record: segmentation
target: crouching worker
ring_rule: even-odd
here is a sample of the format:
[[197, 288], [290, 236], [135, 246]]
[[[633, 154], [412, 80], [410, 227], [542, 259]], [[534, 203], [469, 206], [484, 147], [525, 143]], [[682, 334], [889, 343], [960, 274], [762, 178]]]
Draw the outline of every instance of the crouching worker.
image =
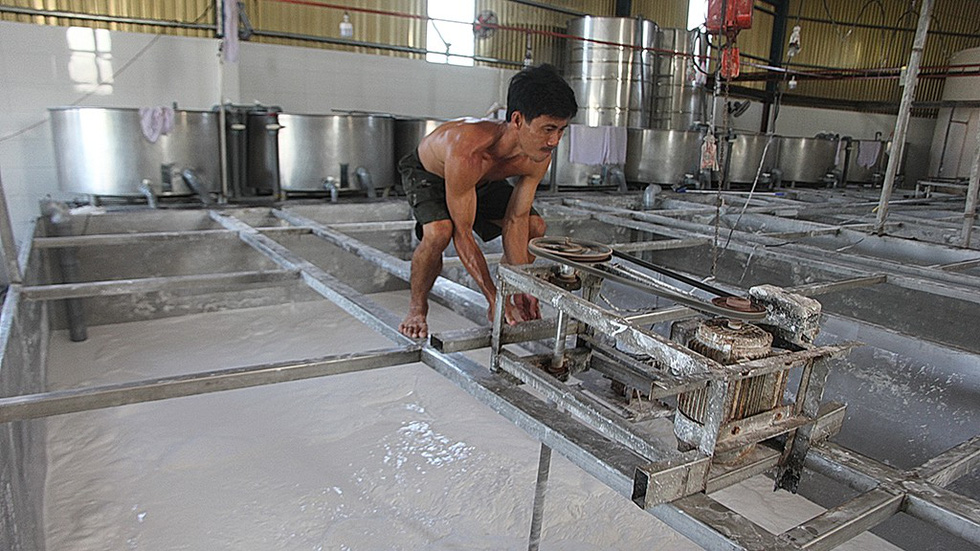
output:
[[[531, 261], [527, 248], [529, 240], [544, 235], [546, 223], [531, 207], [536, 189], [547, 171], [551, 156], [577, 107], [573, 91], [552, 66], [543, 65], [523, 70], [511, 79], [508, 91], [506, 120], [460, 119], [444, 123], [423, 139], [415, 152], [400, 160], [399, 167], [403, 187], [417, 223], [415, 230], [420, 242], [413, 254], [410, 279], [411, 293], [409, 311], [399, 327], [400, 332], [412, 338], [427, 337], [428, 296], [443, 267], [442, 254], [452, 240], [461, 261], [489, 303], [488, 318], [492, 320], [496, 298], [496, 288], [485, 258], [474, 237], [474, 231], [485, 242], [502, 235], [504, 264], [523, 265]], [[537, 300], [527, 295], [514, 295], [504, 307], [507, 324], [540, 318]], [[517, 177], [513, 186], [506, 179]]]

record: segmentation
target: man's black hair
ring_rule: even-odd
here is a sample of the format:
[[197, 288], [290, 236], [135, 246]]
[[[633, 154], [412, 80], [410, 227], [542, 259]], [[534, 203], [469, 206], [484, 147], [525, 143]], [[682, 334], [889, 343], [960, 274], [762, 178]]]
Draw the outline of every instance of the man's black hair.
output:
[[542, 63], [542, 65], [526, 68], [519, 72], [510, 80], [507, 99], [507, 120], [510, 121], [513, 113], [519, 110], [528, 122], [541, 115], [548, 115], [561, 119], [570, 119], [577, 113], [578, 107], [573, 91], [552, 65]]

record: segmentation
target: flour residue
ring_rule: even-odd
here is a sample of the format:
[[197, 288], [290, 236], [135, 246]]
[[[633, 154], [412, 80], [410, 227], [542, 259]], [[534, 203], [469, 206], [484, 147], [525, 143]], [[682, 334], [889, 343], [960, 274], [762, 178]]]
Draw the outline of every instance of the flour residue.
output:
[[[47, 420], [49, 469], [45, 498], [45, 525], [48, 549], [216, 550], [221, 549], [304, 550], [526, 550], [539, 443], [423, 364], [412, 365], [53, 417]], [[52, 388], [66, 388], [390, 347], [391, 343], [324, 301], [89, 328], [89, 341], [71, 344], [63, 332], [54, 334], [48, 355]], [[640, 549], [682, 551], [698, 547], [555, 453], [545, 507], [542, 548], [581, 551]], [[434, 304], [429, 319], [434, 332], [467, 327], [468, 323]], [[408, 306], [405, 292], [373, 297], [394, 312]], [[769, 495], [745, 506], [764, 515], [770, 513]]]

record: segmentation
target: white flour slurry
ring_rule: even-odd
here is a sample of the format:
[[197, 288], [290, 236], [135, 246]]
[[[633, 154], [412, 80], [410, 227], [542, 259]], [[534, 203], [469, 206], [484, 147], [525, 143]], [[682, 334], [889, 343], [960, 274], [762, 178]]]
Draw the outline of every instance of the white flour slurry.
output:
[[[485, 550], [526, 549], [539, 443], [421, 363], [357, 373], [53, 417], [48, 420], [48, 479], [44, 498], [48, 549], [243, 550]], [[360, 324], [328, 302], [322, 301], [89, 328], [89, 340], [72, 344], [64, 331], [52, 335], [48, 368], [51, 390], [391, 347], [392, 343]], [[696, 546], [555, 453], [545, 509], [542, 548], [577, 551], [627, 549], [686, 550]], [[715, 496], [769, 529], [780, 531], [822, 510], [798, 496], [771, 492], [769, 479], [759, 477]], [[435, 331], [468, 327], [469, 323], [434, 304], [431, 322]], [[387, 293], [373, 297], [396, 313], [406, 311], [406, 293]], [[895, 549], [867, 534], [842, 549]]]

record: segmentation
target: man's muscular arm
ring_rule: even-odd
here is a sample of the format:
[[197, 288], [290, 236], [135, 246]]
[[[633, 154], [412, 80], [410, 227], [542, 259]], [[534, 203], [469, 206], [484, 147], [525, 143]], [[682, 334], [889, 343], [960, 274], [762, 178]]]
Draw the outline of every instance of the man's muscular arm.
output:
[[[473, 225], [475, 220], [477, 204], [476, 186], [483, 173], [483, 160], [482, 151], [477, 144], [460, 143], [451, 149], [445, 164], [446, 196], [447, 206], [454, 225], [453, 243], [462, 263], [490, 304], [488, 318], [492, 316], [497, 290], [489, 271], [486, 260], [473, 235]], [[454, 150], [458, 150], [469, 145], [467, 153], [457, 154]]]
[[[511, 196], [502, 225], [503, 230], [502, 235], [504, 254], [502, 264], [519, 265], [531, 263], [532, 259], [528, 251], [529, 231], [529, 217], [536, 189], [543, 174], [535, 174], [522, 177], [518, 182]], [[518, 321], [525, 321], [540, 318], [540, 311], [536, 299], [529, 295], [514, 295], [514, 309], [519, 317]]]

